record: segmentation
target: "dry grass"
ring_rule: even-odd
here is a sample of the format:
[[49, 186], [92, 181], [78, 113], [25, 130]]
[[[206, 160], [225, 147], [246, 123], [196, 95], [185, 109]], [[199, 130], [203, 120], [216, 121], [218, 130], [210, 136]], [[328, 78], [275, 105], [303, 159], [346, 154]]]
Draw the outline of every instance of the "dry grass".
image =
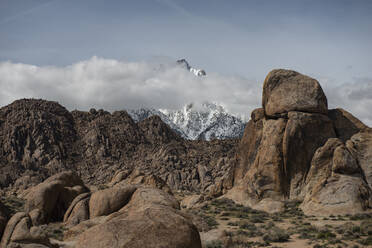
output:
[[300, 202], [286, 202], [284, 212], [274, 214], [270, 214], [237, 204], [230, 200], [222, 198], [213, 200], [201, 208], [192, 210], [193, 211], [210, 223], [210, 228], [217, 228], [223, 230], [225, 234], [218, 240], [210, 241], [203, 247], [212, 248], [279, 247], [366, 247], [372, 245], [372, 215], [368, 214], [358, 215], [334, 216], [330, 216], [326, 218], [321, 218], [313, 216], [305, 216], [299, 208]]

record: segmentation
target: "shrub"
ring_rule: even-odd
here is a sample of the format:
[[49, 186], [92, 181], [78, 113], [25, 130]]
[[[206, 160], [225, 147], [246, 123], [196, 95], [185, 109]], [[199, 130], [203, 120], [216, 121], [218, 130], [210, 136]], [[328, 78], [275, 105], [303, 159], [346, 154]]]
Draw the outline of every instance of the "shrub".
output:
[[239, 227], [242, 229], [246, 229], [252, 231], [253, 231], [257, 230], [257, 226], [256, 228], [255, 224], [247, 222], [241, 222], [240, 224], [239, 222]]
[[335, 238], [336, 236], [335, 234], [328, 230], [323, 232], [318, 233], [317, 238], [318, 239], [326, 239]]
[[372, 234], [372, 221], [370, 220], [365, 220], [360, 223], [360, 230], [363, 235], [367, 235], [371, 236]]
[[360, 240], [358, 242], [363, 245], [368, 246], [372, 246], [372, 236], [368, 236], [367, 238]]
[[267, 219], [260, 216], [254, 215], [249, 218], [251, 222], [256, 223], [264, 223], [264, 219], [265, 220]]
[[24, 210], [24, 208], [25, 200], [18, 198], [14, 196], [8, 196], [10, 197], [5, 197], [1, 199], [1, 200], [5, 206], [9, 209], [12, 215], [18, 212], [23, 212]]
[[366, 213], [360, 213], [362, 214], [357, 214], [350, 216], [350, 220], [365, 220], [370, 219], [372, 218], [372, 214]]
[[290, 237], [288, 233], [284, 230], [280, 228], [276, 227], [274, 227], [270, 229], [268, 233], [263, 236], [263, 240], [269, 242], [286, 242], [288, 241]]
[[203, 215], [203, 219], [205, 220], [209, 227], [214, 228], [220, 224], [215, 220], [215, 218], [214, 217], [205, 215], [204, 217]]
[[206, 245], [206, 248], [223, 248], [222, 242], [220, 241], [215, 240], [210, 242], [209, 241]]

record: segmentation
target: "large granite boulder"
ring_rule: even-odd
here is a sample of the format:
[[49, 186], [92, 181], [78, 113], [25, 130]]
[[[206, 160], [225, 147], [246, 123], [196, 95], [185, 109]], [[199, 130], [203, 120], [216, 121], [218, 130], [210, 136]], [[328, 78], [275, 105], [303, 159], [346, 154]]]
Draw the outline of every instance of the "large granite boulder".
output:
[[49, 239], [44, 231], [40, 228], [32, 225], [31, 217], [26, 213], [20, 212], [12, 216], [7, 225], [4, 232], [3, 236], [1, 240], [1, 248], [10, 248], [14, 247], [21, 248], [31, 248], [35, 247], [46, 248], [51, 248], [56, 247], [50, 243]]
[[267, 116], [280, 116], [290, 111], [297, 111], [315, 113], [321, 113], [326, 114], [328, 110], [327, 99], [318, 81], [314, 79], [294, 71], [288, 70], [278, 69], [270, 72], [265, 79], [263, 87], [262, 105]]
[[254, 161], [252, 165], [247, 164], [248, 170], [244, 178], [244, 183], [246, 186], [247, 194], [258, 201], [264, 198], [269, 198], [277, 200], [283, 200], [283, 191], [284, 187], [282, 177], [283, 179], [283, 145], [282, 147], [283, 140], [283, 136], [287, 122], [285, 119], [266, 119], [263, 124], [262, 137], [258, 151]]
[[372, 133], [369, 128], [345, 110], [339, 109], [327, 111], [327, 100], [320, 85], [316, 80], [293, 71], [285, 70], [272, 70], [266, 78], [263, 87], [263, 109], [254, 110], [239, 146], [234, 174], [233, 187], [225, 196], [243, 204], [255, 208], [271, 212], [279, 211], [284, 208], [283, 200], [298, 200], [303, 201], [302, 207], [305, 213], [312, 214], [341, 214], [361, 212], [372, 207], [371, 194], [372, 172]]
[[328, 139], [326, 144], [318, 149], [314, 155], [309, 173], [306, 180], [306, 185], [304, 189], [305, 197], [301, 207], [305, 214], [310, 215], [330, 215], [341, 214], [339, 215], [360, 213], [366, 210], [371, 206], [372, 200], [372, 192], [363, 178], [362, 172], [356, 160], [341, 140], [336, 138]]
[[97, 225], [85, 231], [77, 238], [76, 247], [83, 248], [102, 248], [106, 247], [115, 248], [123, 247], [140, 248], [140, 247], [157, 248], [167, 247], [172, 248], [201, 248], [201, 243], [199, 234], [196, 228], [189, 219], [185, 218], [179, 210], [179, 205], [177, 201], [173, 196], [154, 188], [141, 187], [135, 191], [131, 197], [130, 202], [117, 212], [111, 214], [106, 222]]
[[74, 199], [67, 210], [64, 215], [63, 221], [67, 227], [74, 226], [80, 223], [81, 222], [89, 219], [89, 203], [91, 195], [90, 192], [86, 193], [81, 194]]
[[80, 178], [72, 171], [67, 171], [55, 175], [49, 178], [42, 183], [32, 188], [25, 198], [26, 200], [25, 209], [30, 215], [34, 225], [44, 224], [53, 221], [61, 221], [63, 218], [66, 211], [75, 197], [82, 193], [89, 191]]
[[331, 120], [326, 115], [314, 113], [294, 112], [289, 112], [287, 124], [283, 136], [283, 144], [282, 142], [283, 155], [284, 177], [279, 180], [284, 180], [283, 184], [285, 188], [284, 193], [291, 199], [296, 199], [300, 200], [304, 198], [301, 194], [301, 190], [307, 174], [310, 168], [311, 161], [315, 151], [327, 141], [330, 137], [336, 137]]
[[352, 136], [350, 140], [346, 142], [346, 144], [349, 149], [357, 159], [358, 163], [363, 171], [366, 180], [370, 188], [372, 188], [372, 129], [370, 128], [362, 131]]
[[135, 168], [134, 170], [130, 172], [127, 170], [121, 170], [116, 173], [115, 174], [112, 179], [108, 186], [123, 185], [145, 185], [157, 188], [162, 190], [168, 193], [172, 194], [172, 192], [170, 188], [166, 182], [162, 179], [156, 175], [147, 173], [147, 174], [142, 171], [139, 169]]
[[355, 117], [352, 114], [341, 108], [336, 108], [338, 109], [332, 109], [328, 111], [328, 115], [329, 117], [332, 121], [338, 138], [345, 142], [350, 139], [353, 135], [363, 130], [368, 129], [368, 126], [367, 126]]
[[89, 201], [89, 212], [90, 218], [99, 217], [97, 216], [107, 215], [119, 210], [128, 203], [132, 195], [137, 188], [138, 187], [131, 185], [127, 185], [129, 186], [125, 186], [119, 187], [121, 186], [106, 189], [98, 191], [92, 194]]
[[252, 111], [251, 116], [251, 120], [247, 124], [242, 138], [239, 145], [237, 155], [239, 158], [239, 163], [235, 166], [234, 177], [235, 184], [241, 183], [244, 176], [249, 168], [249, 166], [253, 164], [256, 158], [257, 153], [261, 142], [262, 137], [263, 123], [264, 115], [264, 111], [261, 107]]
[[9, 218], [10, 212], [8, 208], [1, 202], [0, 203], [0, 239], [1, 239], [3, 232], [6, 226], [7, 222]]

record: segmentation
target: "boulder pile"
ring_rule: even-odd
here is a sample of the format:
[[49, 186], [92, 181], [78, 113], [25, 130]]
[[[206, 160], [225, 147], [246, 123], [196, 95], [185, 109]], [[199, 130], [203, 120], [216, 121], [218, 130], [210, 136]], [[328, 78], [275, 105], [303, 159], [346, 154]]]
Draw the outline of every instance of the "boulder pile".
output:
[[226, 195], [232, 199], [247, 205], [271, 212], [281, 211], [285, 200], [296, 200], [303, 201], [301, 207], [306, 214], [322, 215], [333, 214], [349, 214], [362, 212], [372, 207], [371, 173], [372, 163], [372, 130], [346, 111], [341, 109], [328, 110], [326, 97], [319, 83], [314, 79], [294, 71], [280, 69], [271, 71], [267, 76], [263, 84], [262, 108], [253, 111], [238, 149], [238, 161], [234, 174], [234, 187]]
[[[198, 231], [187, 215], [181, 212], [179, 203], [172, 194], [147, 185], [145, 185], [153, 180], [139, 180], [139, 184], [127, 184], [120, 182], [111, 187], [93, 192], [89, 190], [75, 173], [68, 171], [54, 175], [38, 185], [30, 189], [26, 197], [25, 212], [15, 213], [7, 223], [8, 215], [5, 206], [0, 205], [0, 229], [2, 235], [0, 248], [22, 248], [87, 247], [91, 248], [110, 247], [141, 247], [158, 248], [162, 247], [181, 248], [187, 247], [194, 248], [201, 248], [201, 243]], [[58, 241], [50, 238], [46, 230], [47, 226], [50, 222], [59, 223], [65, 228], [64, 241]], [[159, 187], [165, 186], [160, 184]]]

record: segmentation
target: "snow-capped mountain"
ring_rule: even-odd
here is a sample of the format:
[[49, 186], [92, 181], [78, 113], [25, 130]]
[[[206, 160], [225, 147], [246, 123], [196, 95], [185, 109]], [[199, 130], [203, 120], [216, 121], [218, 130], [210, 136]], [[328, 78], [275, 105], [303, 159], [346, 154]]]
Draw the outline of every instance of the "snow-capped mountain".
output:
[[133, 109], [127, 110], [128, 113], [132, 118], [135, 122], [139, 122], [154, 115], [158, 115], [162, 120], [165, 123], [173, 130], [177, 133], [182, 137], [187, 139], [189, 137], [180, 128], [169, 119], [167, 115], [163, 114], [161, 111], [151, 108], [142, 108], [138, 109]]
[[206, 76], [206, 72], [205, 71], [201, 69], [197, 69], [190, 66], [188, 62], [184, 59], [179, 59], [181, 60], [177, 60], [177, 63], [194, 74], [194, 75], [199, 76]]
[[238, 117], [230, 114], [220, 105], [206, 102], [201, 104], [189, 104], [185, 106], [180, 110], [170, 110], [162, 109], [158, 110], [154, 109], [145, 109], [145, 108], [134, 110], [128, 110], [128, 112], [136, 122], [141, 121], [153, 115], [157, 115], [174, 130], [184, 138], [194, 140], [198, 139], [207, 140], [216, 139], [239, 138], [241, 137], [244, 131], [245, 125], [244, 121]]

